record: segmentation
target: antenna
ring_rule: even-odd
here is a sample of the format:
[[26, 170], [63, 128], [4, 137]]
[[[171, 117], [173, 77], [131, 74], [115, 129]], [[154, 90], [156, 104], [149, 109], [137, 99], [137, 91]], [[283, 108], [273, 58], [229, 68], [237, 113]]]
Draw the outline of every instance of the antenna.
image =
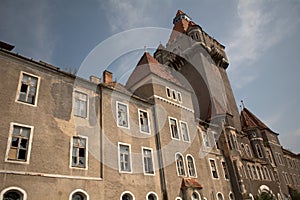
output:
[[240, 106], [242, 110], [243, 109], [245, 108], [244, 102], [245, 101], [241, 100], [241, 104], [243, 105]]
[[144, 52], [147, 52], [147, 46], [145, 44], [144, 48]]

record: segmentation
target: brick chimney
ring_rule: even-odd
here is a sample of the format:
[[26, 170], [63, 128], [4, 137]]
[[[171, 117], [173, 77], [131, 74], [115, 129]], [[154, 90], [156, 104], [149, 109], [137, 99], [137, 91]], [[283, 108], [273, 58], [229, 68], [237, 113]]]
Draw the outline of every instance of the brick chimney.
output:
[[113, 76], [112, 72], [110, 72], [106, 70], [103, 72], [103, 83], [111, 83], [112, 81]]

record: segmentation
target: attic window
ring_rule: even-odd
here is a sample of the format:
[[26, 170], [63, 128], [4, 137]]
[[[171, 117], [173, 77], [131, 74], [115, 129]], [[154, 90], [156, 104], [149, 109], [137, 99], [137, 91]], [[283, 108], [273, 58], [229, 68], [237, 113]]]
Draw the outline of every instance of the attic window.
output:
[[170, 88], [166, 87], [166, 91], [168, 99], [169, 98], [171, 98], [171, 93]]

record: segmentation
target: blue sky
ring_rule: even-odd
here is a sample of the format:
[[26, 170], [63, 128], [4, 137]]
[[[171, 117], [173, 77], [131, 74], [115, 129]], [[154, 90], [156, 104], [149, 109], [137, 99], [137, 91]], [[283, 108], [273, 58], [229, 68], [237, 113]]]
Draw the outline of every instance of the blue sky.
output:
[[[197, 1], [161, 0], [144, 1], [138, 0], [112, 0], [66, 1], [54, 0], [50, 1], [36, 0], [21, 1], [1, 0], [0, 15], [0, 40], [15, 45], [14, 51], [36, 60], [43, 60], [66, 70], [78, 69], [89, 54], [94, 48], [114, 35], [134, 28], [155, 27], [166, 29], [172, 29], [172, 20], [179, 8], [186, 13], [209, 34], [226, 46], [226, 50], [230, 63], [228, 72], [237, 102], [243, 99], [246, 106], [273, 130], [279, 133], [282, 145], [286, 148], [299, 153], [300, 149], [300, 122], [299, 118], [300, 108], [298, 104], [300, 100], [300, 49], [300, 41], [299, 37], [300, 29], [300, 1], [296, 0], [281, 1], [277, 0], [252, 1], [242, 0], [201, 0]], [[127, 65], [135, 65], [142, 53], [145, 44], [151, 49], [155, 44], [149, 44], [140, 42], [140, 49], [128, 53], [133, 59], [125, 61]], [[139, 36], [136, 40], [144, 40], [146, 36]], [[119, 47], [111, 45], [110, 50]], [[121, 63], [120, 60], [113, 63]], [[108, 69], [108, 66], [101, 66]]]

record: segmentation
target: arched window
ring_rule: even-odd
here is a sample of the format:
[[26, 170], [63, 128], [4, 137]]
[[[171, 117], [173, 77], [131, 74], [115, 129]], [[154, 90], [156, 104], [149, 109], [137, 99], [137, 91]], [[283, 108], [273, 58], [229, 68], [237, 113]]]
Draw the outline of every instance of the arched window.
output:
[[241, 145], [241, 152], [242, 156], [246, 156], [245, 147], [243, 143], [241, 143], [240, 147]]
[[252, 179], [253, 178], [252, 173], [251, 167], [248, 163], [247, 168], [247, 170], [249, 175], [249, 179]]
[[85, 191], [81, 189], [76, 189], [78, 190], [75, 190], [70, 194], [69, 199], [72, 200], [89, 200], [89, 196], [88, 195]]
[[251, 152], [248, 144], [246, 144], [245, 147], [245, 151], [247, 156], [250, 157], [251, 157]]
[[253, 179], [258, 179], [257, 172], [255, 166], [252, 166], [252, 169]]
[[183, 157], [180, 153], [176, 153], [176, 158], [177, 174], [180, 175], [185, 176], [185, 170]]
[[133, 194], [131, 192], [127, 191], [125, 193], [124, 191], [121, 195], [120, 200], [134, 200], [135, 199]]
[[194, 177], [196, 177], [196, 173], [194, 161], [193, 157], [191, 155], [187, 155], [186, 160], [187, 158], [187, 164], [189, 176]]
[[158, 200], [158, 198], [157, 194], [153, 192], [149, 192], [146, 197], [146, 200]]
[[259, 166], [256, 166], [257, 178], [258, 179], [262, 179], [262, 177], [260, 177], [260, 170]]
[[5, 189], [1, 192], [1, 194], [0, 199], [7, 200], [25, 200], [27, 199], [27, 195], [25, 191], [20, 188], [14, 187], [10, 187]]
[[217, 193], [217, 200], [224, 200], [223, 195], [221, 193]]
[[259, 144], [254, 145], [256, 146], [256, 148], [257, 154], [259, 158], [262, 158], [263, 156], [262, 150]]
[[200, 196], [197, 192], [193, 192], [192, 194], [192, 198], [190, 199], [195, 200], [200, 200]]
[[235, 199], [233, 193], [231, 191], [229, 194], [229, 200], [234, 200]]

